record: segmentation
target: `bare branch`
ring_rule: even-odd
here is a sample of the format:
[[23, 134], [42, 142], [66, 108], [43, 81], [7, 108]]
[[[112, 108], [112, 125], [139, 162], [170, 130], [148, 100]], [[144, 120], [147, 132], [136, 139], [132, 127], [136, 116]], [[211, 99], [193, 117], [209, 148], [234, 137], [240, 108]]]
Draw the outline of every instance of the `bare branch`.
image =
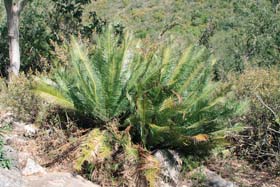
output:
[[171, 25], [166, 25], [165, 27], [161, 32], [159, 36], [160, 39], [167, 31], [172, 29], [174, 27], [180, 24], [175, 22], [173, 23], [169, 24]]
[[262, 104], [270, 111], [271, 111], [275, 118], [278, 119], [278, 116], [274, 110], [266, 104], [265, 103], [261, 97], [259, 96], [261, 95], [255, 94], [258, 99], [261, 103]]

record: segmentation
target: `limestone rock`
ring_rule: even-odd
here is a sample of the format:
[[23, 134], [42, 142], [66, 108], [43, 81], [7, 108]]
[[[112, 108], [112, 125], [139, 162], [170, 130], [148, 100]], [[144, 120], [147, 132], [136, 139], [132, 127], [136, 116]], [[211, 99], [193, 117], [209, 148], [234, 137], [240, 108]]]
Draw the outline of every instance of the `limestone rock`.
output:
[[24, 137], [19, 136], [16, 134], [9, 134], [5, 135], [3, 139], [5, 143], [5, 144], [10, 145], [23, 146], [27, 144], [28, 143], [27, 140], [24, 139]]
[[33, 175], [36, 174], [42, 174], [46, 173], [45, 169], [43, 168], [33, 160], [32, 159], [28, 158], [25, 166], [22, 170], [21, 173], [22, 171], [22, 175], [27, 176]]
[[13, 122], [15, 117], [14, 117], [13, 113], [5, 111], [0, 110], [0, 121], [1, 125], [7, 124], [11, 124]]
[[24, 128], [24, 136], [29, 137], [34, 137], [38, 131], [38, 128], [33, 124], [27, 124], [29, 125], [25, 125]]
[[19, 168], [23, 169], [24, 168], [26, 167], [28, 159], [32, 159], [31, 160], [35, 158], [30, 154], [32, 153], [24, 152], [19, 152], [18, 155], [18, 160]]
[[156, 159], [160, 162], [161, 169], [160, 178], [158, 182], [159, 184], [159, 186], [168, 187], [178, 186], [180, 181], [180, 176], [181, 176], [180, 172], [182, 167], [182, 162], [178, 153], [172, 150], [158, 150], [153, 153], [153, 154]]
[[0, 187], [24, 187], [24, 181], [19, 171], [4, 169], [0, 169]]
[[232, 182], [228, 181], [224, 179], [219, 175], [214, 172], [209, 170], [210, 169], [205, 168], [204, 171], [204, 172], [206, 176], [206, 184], [210, 187], [237, 187], [237, 185]]
[[[239, 186], [232, 182], [222, 178], [221, 176], [214, 172], [210, 170], [205, 167], [200, 167], [189, 173], [190, 176], [196, 173], [198, 173], [203, 176], [204, 176], [203, 182], [204, 186], [211, 187], [237, 187]], [[193, 187], [196, 185], [190, 185]]]
[[72, 174], [68, 173], [62, 173], [56, 172], [58, 173], [49, 173], [42, 176], [34, 176], [26, 177], [26, 182], [28, 187], [99, 187], [99, 185], [94, 184], [91, 182], [82, 178], [82, 177], [78, 175], [74, 176]]

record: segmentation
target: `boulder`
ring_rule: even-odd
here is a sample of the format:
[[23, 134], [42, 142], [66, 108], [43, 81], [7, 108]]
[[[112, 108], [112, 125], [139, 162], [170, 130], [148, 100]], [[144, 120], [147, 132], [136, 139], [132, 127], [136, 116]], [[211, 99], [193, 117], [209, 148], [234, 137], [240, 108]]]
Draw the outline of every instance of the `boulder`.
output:
[[176, 151], [170, 150], [158, 150], [154, 152], [153, 155], [159, 162], [161, 167], [160, 177], [158, 181], [159, 186], [168, 187], [178, 186], [180, 182], [181, 171], [182, 167], [182, 162], [179, 155]]
[[[202, 176], [203, 176], [203, 185], [209, 187], [239, 187], [236, 184], [223, 178], [219, 175], [213, 171], [210, 170], [205, 167], [199, 167], [187, 175], [193, 176], [191, 175], [194, 175], [196, 173]], [[196, 185], [192, 185], [190, 186], [194, 186]]]
[[206, 185], [210, 187], [237, 187], [237, 185], [232, 182], [226, 180], [221, 177], [221, 176], [214, 172], [206, 168], [205, 167], [203, 173], [205, 174], [206, 178]]
[[33, 160], [29, 158], [28, 157], [25, 167], [21, 170], [22, 174], [22, 175], [26, 176], [38, 174], [44, 174], [46, 173], [45, 169], [38, 164]]
[[33, 124], [28, 124], [24, 126], [24, 136], [29, 137], [34, 137], [38, 131], [38, 128]]
[[17, 170], [0, 169], [0, 187], [23, 187], [25, 186], [24, 181], [19, 171]]
[[101, 187], [98, 185], [94, 184], [78, 175], [73, 175], [69, 173], [57, 172], [55, 173], [48, 173], [42, 176], [34, 176], [26, 177], [26, 183], [28, 187]]

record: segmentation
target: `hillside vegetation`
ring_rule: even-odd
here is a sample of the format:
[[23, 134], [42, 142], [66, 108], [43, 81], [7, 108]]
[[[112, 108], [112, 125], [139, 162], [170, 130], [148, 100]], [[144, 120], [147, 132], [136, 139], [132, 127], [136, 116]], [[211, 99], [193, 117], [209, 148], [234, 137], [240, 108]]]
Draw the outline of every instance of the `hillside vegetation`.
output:
[[[214, 168], [222, 161], [231, 162], [233, 157], [238, 162], [249, 162], [252, 170], [267, 172], [271, 178], [280, 174], [280, 99], [280, 18], [279, 11], [280, 3], [276, 0], [213, 0], [209, 1], [195, 0], [63, 0], [34, 0], [27, 3], [21, 14], [19, 28], [19, 42], [21, 50], [20, 75], [11, 80], [9, 48], [11, 37], [6, 21], [4, 1], [0, 1], [0, 73], [1, 77], [0, 92], [0, 105], [16, 114], [18, 119], [38, 126], [40, 132], [34, 137], [40, 146], [39, 155], [50, 155], [50, 159], [44, 157], [47, 167], [51, 167], [55, 163], [66, 165], [63, 160], [71, 160], [70, 169], [103, 186], [136, 186], [141, 183], [145, 186], [158, 186], [158, 181], [162, 176], [162, 167], [153, 154], [160, 150], [173, 150], [180, 156], [181, 176], [186, 176], [193, 170], [203, 164]], [[8, 166], [10, 161], [2, 156], [2, 143], [0, 139], [0, 166]], [[203, 176], [198, 175], [191, 178], [203, 186]], [[234, 182], [247, 186], [236, 178]]]

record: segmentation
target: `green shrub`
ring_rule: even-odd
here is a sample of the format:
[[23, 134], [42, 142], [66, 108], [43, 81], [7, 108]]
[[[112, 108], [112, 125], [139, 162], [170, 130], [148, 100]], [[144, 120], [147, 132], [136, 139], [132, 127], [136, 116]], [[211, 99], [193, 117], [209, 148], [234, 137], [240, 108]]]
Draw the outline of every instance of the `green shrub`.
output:
[[169, 147], [180, 148], [188, 146], [193, 142], [208, 142], [209, 138], [223, 139], [224, 132], [232, 130], [235, 125], [227, 125], [226, 121], [229, 117], [242, 111], [244, 107], [232, 99], [231, 86], [211, 81], [211, 72], [214, 61], [210, 59], [205, 49], [190, 47], [178, 58], [174, 57], [169, 49], [149, 48], [133, 41], [128, 34], [120, 44], [119, 38], [114, 36], [111, 28], [105, 34], [100, 35], [94, 50], [89, 52], [76, 41], [73, 41], [70, 50], [69, 64], [65, 67], [59, 69], [54, 80], [39, 80], [35, 90], [48, 100], [66, 108], [74, 110], [81, 114], [89, 116], [97, 120], [102, 126], [116, 118], [120, 119], [122, 128], [132, 124], [132, 138], [137, 142], [141, 142], [148, 147]]
[[18, 78], [14, 80], [14, 82], [8, 84], [5, 79], [1, 79], [0, 86], [0, 99], [1, 107], [4, 107], [9, 111], [13, 112], [15, 116], [18, 120], [20, 120], [33, 123], [34, 122], [38, 122], [42, 121], [44, 117], [48, 107], [48, 104], [43, 101], [31, 91], [32, 82], [29, 77], [27, 77], [23, 74], [18, 77]]
[[8, 168], [8, 170], [11, 166], [11, 162], [10, 159], [9, 159], [4, 156], [3, 147], [3, 141], [1, 137], [0, 138], [0, 168]]
[[235, 101], [231, 89], [231, 85], [212, 81], [212, 66], [216, 63], [209, 55], [204, 48], [194, 47], [189, 47], [177, 58], [173, 56], [171, 50], [167, 48], [151, 55], [150, 60], [149, 67], [143, 77], [141, 78], [136, 86], [136, 93], [133, 99], [137, 110], [129, 117], [129, 123], [133, 125], [136, 136], [138, 135], [144, 144], [151, 148], [162, 147], [183, 148], [198, 142], [208, 142], [208, 140], [215, 140], [223, 139], [224, 135], [227, 131], [232, 131], [237, 126], [229, 123], [228, 119], [233, 116], [242, 113], [246, 107], [246, 103], [242, 104]]
[[71, 42], [70, 57], [69, 64], [65, 67], [60, 67], [55, 76], [55, 82], [52, 82], [53, 86], [46, 84], [48, 80], [39, 82], [36, 89], [37, 92], [45, 97], [49, 98], [49, 101], [53, 101], [67, 108], [74, 109], [80, 114], [87, 115], [97, 120], [102, 123], [106, 123], [115, 118], [120, 117], [129, 113], [131, 108], [129, 104], [129, 100], [126, 96], [131, 90], [134, 85], [141, 76], [141, 72], [138, 69], [138, 73], [133, 73], [141, 64], [139, 55], [133, 53], [131, 45], [133, 44], [130, 36], [127, 36], [123, 42], [119, 45], [119, 38], [114, 36], [113, 32], [108, 32], [101, 36], [100, 36], [97, 42], [98, 43], [92, 54], [88, 53], [86, 48], [81, 45], [76, 41]]
[[250, 104], [250, 109], [243, 118], [244, 122], [249, 126], [246, 131], [236, 138], [236, 153], [241, 156], [247, 159], [257, 167], [260, 168], [264, 168], [268, 166], [271, 169], [277, 169], [279, 172], [280, 150], [279, 144], [280, 138], [279, 132], [280, 123], [279, 119], [280, 115], [280, 74], [278, 68], [269, 69], [249, 68], [235, 80], [236, 92], [239, 99], [249, 98]]
[[[48, 9], [46, 9], [50, 3], [48, 0], [42, 1], [35, 0], [35, 1], [28, 3], [26, 9], [22, 12], [20, 20], [20, 34], [21, 56], [21, 70], [27, 73], [30, 69], [40, 71], [49, 70], [50, 64], [51, 59], [53, 59], [52, 48], [50, 40], [51, 35], [49, 26], [48, 25]], [[1, 39], [0, 44], [1, 51], [0, 52], [0, 59], [1, 63], [0, 66], [1, 76], [5, 76], [9, 73], [7, 71], [7, 67], [9, 64], [9, 56], [8, 35], [8, 31], [6, 21], [0, 24], [0, 35]]]
[[10, 159], [5, 157], [4, 150], [3, 151], [4, 146], [4, 143], [2, 137], [4, 133], [5, 133], [7, 129], [6, 126], [0, 125], [0, 168], [8, 168], [8, 170], [11, 166], [11, 161]]

